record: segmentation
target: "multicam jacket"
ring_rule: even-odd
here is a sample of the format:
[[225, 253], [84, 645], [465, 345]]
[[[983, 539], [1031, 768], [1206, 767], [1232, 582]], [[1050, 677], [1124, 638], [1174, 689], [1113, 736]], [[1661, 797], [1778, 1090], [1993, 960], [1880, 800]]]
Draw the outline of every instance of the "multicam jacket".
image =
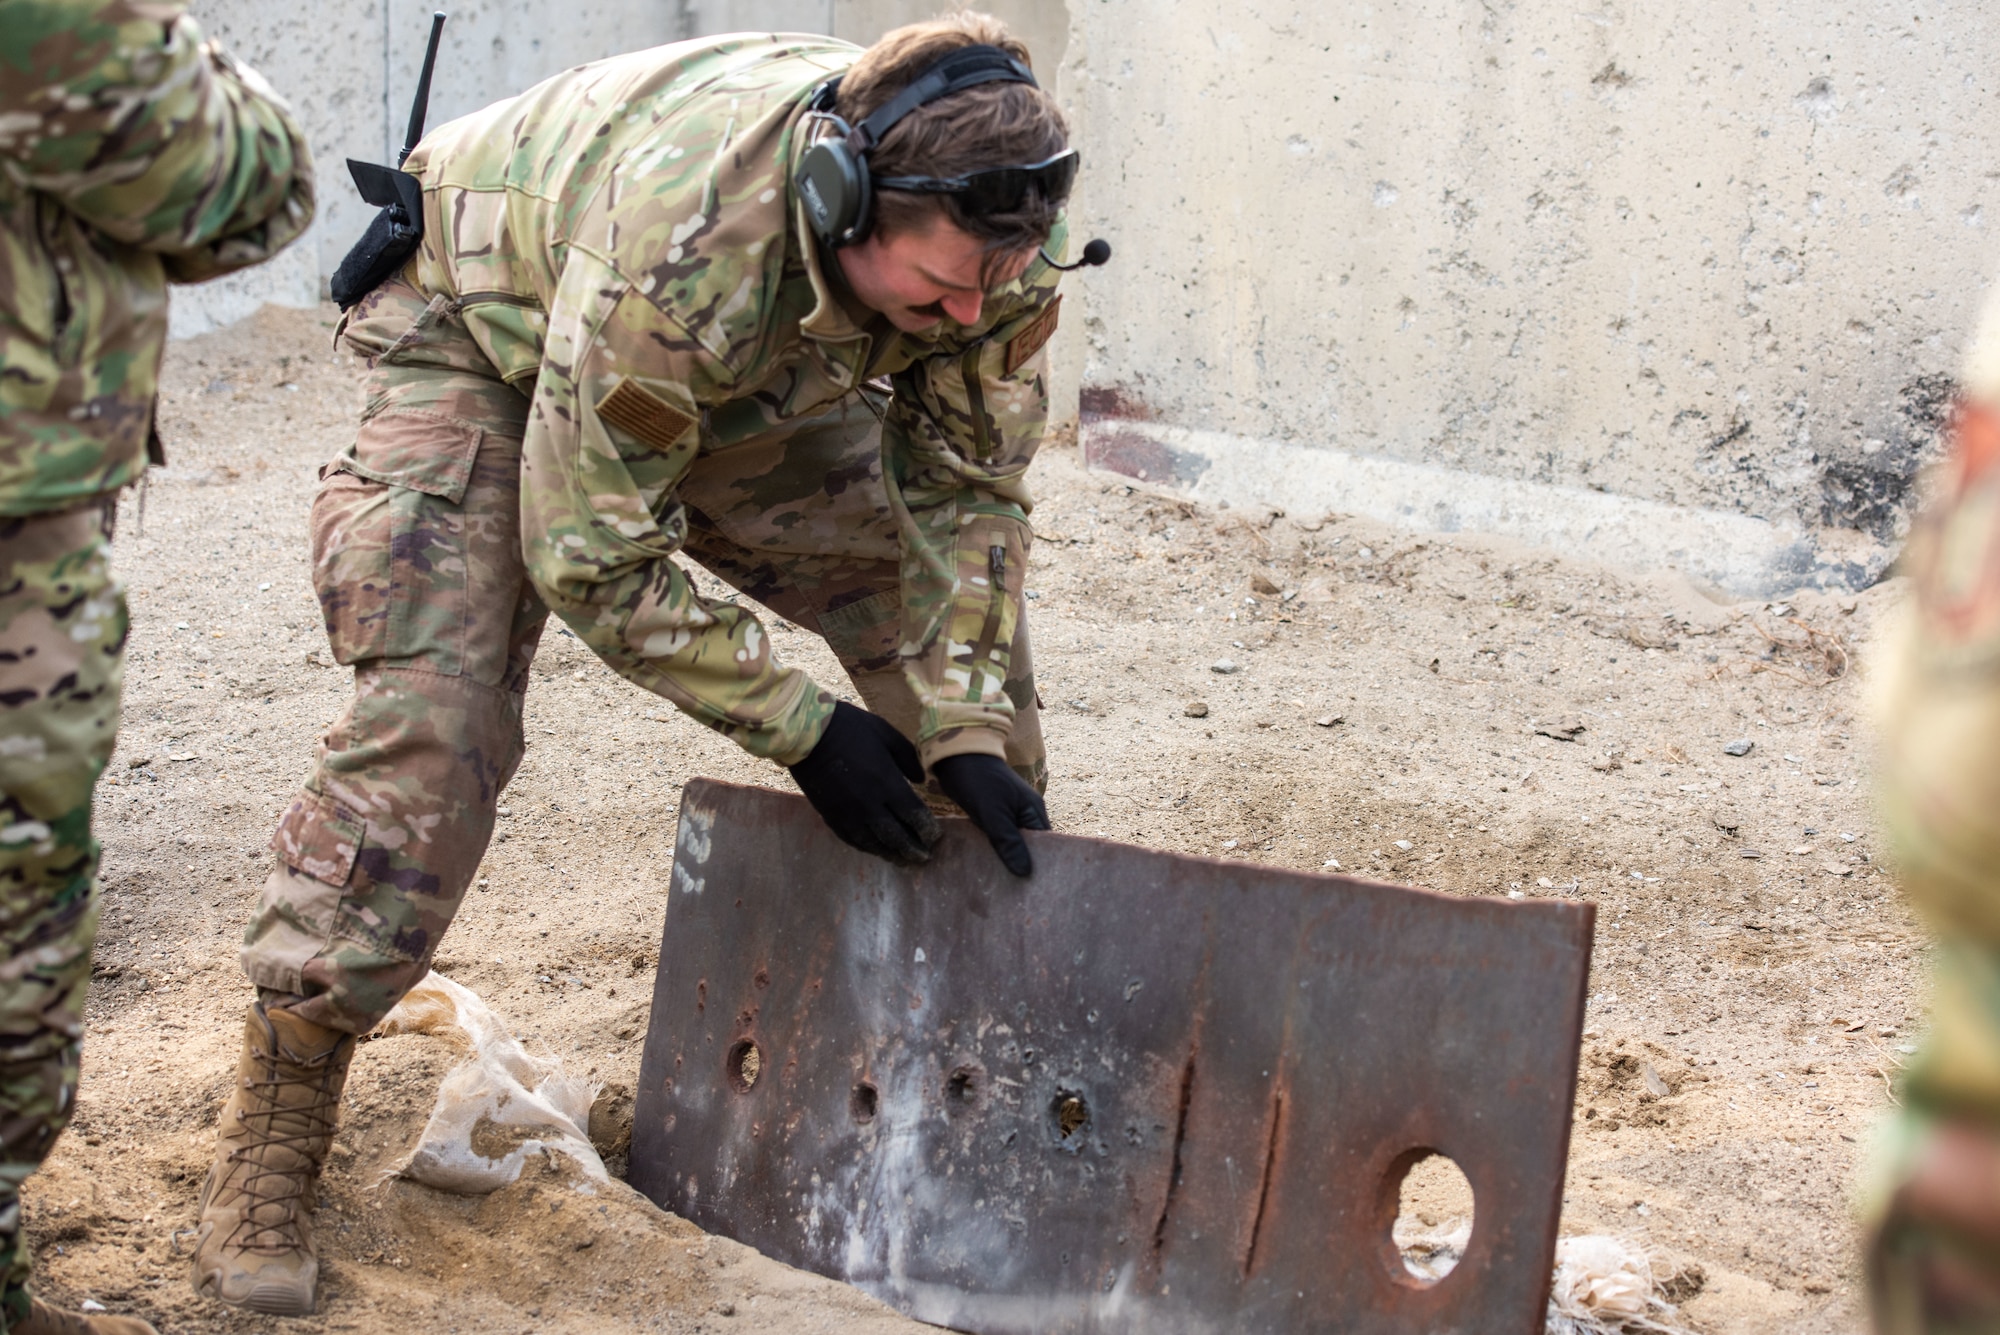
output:
[[1042, 435], [1048, 404], [1045, 343], [1056, 322], [1055, 271], [1038, 260], [1021, 279], [987, 296], [978, 325], [907, 336], [853, 304], [810, 236], [792, 189], [793, 167], [812, 133], [809, 94], [855, 59], [857, 48], [819, 36], [736, 36], [664, 47], [581, 67], [431, 134], [406, 164], [426, 185], [426, 237], [414, 271], [420, 289], [449, 299], [501, 376], [532, 397], [524, 450], [522, 519], [527, 566], [539, 592], [576, 632], [621, 672], [761, 755], [794, 764], [817, 742], [833, 702], [801, 673], [775, 662], [767, 634], [746, 608], [702, 598], [672, 559], [688, 523], [675, 487], [692, 460], [826, 408], [881, 376], [891, 385], [881, 445], [888, 498], [901, 532], [902, 666], [924, 708], [917, 738], [927, 763], [959, 752], [1001, 754], [1014, 711], [1003, 691], [1029, 537], [1024, 474]]
[[313, 216], [313, 176], [305, 139], [265, 81], [202, 37], [181, 0], [0, 0], [0, 515], [62, 510], [134, 482], [147, 458], [166, 323], [166, 282], [196, 282], [264, 261], [301, 234]]

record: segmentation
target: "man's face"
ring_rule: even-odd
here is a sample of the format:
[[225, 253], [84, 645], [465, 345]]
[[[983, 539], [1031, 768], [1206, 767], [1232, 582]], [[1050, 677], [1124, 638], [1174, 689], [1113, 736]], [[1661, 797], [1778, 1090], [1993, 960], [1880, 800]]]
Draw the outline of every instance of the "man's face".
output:
[[[977, 323], [986, 291], [981, 275], [987, 257], [982, 243], [941, 216], [935, 216], [925, 230], [896, 232], [884, 237], [879, 230], [860, 243], [834, 252], [848, 285], [862, 304], [886, 317], [899, 330], [918, 334], [934, 329], [947, 317], [966, 327]], [[1003, 286], [1022, 275], [1035, 256], [1032, 248], [1001, 262], [993, 276], [995, 286]]]

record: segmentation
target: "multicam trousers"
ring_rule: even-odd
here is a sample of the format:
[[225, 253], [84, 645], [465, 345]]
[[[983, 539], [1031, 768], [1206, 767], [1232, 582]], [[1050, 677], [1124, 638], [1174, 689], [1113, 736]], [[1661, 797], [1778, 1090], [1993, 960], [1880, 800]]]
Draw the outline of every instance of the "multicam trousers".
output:
[[114, 747], [128, 625], [124, 598], [108, 567], [109, 507], [97, 505], [59, 513], [0, 519], [0, 958], [0, 1234], [0, 1332], [26, 1318], [29, 1259], [22, 1232], [20, 1190], [70, 1120], [78, 1076], [84, 1004], [98, 919], [97, 874], [99, 847], [91, 828], [93, 789]]
[[[478, 867], [492, 834], [498, 799], [523, 757], [522, 708], [532, 659], [548, 613], [524, 572], [519, 531], [521, 450], [528, 400], [498, 379], [443, 297], [429, 302], [397, 280], [357, 305], [342, 335], [351, 349], [372, 360], [364, 420], [352, 447], [325, 467], [311, 521], [314, 577], [335, 658], [355, 668], [355, 700], [320, 742], [314, 772], [281, 819], [273, 844], [279, 856], [245, 937], [243, 968], [258, 987], [304, 999], [289, 1003], [312, 1022], [359, 1033], [369, 1030], [424, 974]], [[897, 663], [900, 634], [899, 545], [881, 481], [878, 420], [867, 404], [851, 398], [819, 417], [700, 456], [675, 490], [690, 512], [685, 554], [740, 591], [828, 641], [866, 705], [914, 738], [920, 708]], [[1016, 707], [1007, 760], [1039, 787], [1046, 775], [1025, 624], [1016, 638], [1007, 690]]]

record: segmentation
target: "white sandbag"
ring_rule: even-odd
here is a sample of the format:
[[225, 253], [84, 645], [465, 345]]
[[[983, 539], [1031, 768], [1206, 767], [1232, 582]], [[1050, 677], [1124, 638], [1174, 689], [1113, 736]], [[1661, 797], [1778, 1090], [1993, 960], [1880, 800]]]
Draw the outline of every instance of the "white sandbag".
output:
[[[1559, 1240], [1545, 1325], [1546, 1335], [1692, 1335], [1675, 1321], [1679, 1311], [1667, 1298], [1665, 1283], [1674, 1275], [1644, 1246], [1608, 1235], [1582, 1235]], [[1470, 1225], [1455, 1221], [1434, 1232], [1406, 1226], [1399, 1220], [1394, 1237], [1410, 1272], [1419, 1279], [1435, 1281], [1450, 1273], [1462, 1258], [1471, 1233]]]
[[1546, 1330], [1551, 1335], [1689, 1335], [1674, 1319], [1678, 1309], [1666, 1299], [1660, 1262], [1645, 1246], [1607, 1235], [1582, 1235], [1559, 1240]]
[[485, 1194], [517, 1180], [527, 1157], [552, 1149], [572, 1157], [590, 1177], [609, 1183], [609, 1175], [587, 1136], [589, 1112], [600, 1087], [596, 1082], [562, 1072], [559, 1061], [532, 1058], [474, 992], [431, 971], [376, 1028], [376, 1035], [419, 1033], [447, 1036], [463, 1044], [469, 1059], [451, 1070], [440, 1083], [436, 1105], [411, 1156], [389, 1173], [460, 1194]]

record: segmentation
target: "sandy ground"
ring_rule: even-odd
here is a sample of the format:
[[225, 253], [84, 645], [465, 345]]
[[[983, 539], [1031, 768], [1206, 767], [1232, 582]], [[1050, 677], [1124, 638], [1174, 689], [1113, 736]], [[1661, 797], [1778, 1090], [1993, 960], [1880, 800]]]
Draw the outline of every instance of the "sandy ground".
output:
[[[1563, 1227], [1634, 1235], [1699, 1264], [1706, 1281], [1683, 1311], [1704, 1332], [1822, 1332], [1861, 1328], [1856, 1240], [1847, 1199], [1865, 1136], [1921, 1018], [1921, 937], [1892, 891], [1865, 802], [1859, 651], [1897, 591], [1802, 599], [1787, 608], [1716, 600], [1672, 576], [1640, 580], [1491, 540], [1408, 537], [1347, 517], [1201, 509], [1083, 472], [1073, 449], [1054, 441], [1040, 462], [1031, 589], [1058, 827], [1187, 852], [1370, 875], [1470, 895], [1575, 895], [1598, 903], [1600, 929]], [[561, 1160], [482, 1200], [379, 1179], [421, 1125], [452, 1052], [441, 1040], [406, 1035], [362, 1047], [318, 1220], [325, 1256], [321, 1315], [282, 1323], [246, 1317], [192, 1296], [182, 1253], [249, 995], [234, 947], [266, 867], [272, 819], [303, 776], [316, 733], [344, 706], [347, 674], [329, 663], [308, 578], [304, 527], [317, 465], [346, 443], [355, 399], [351, 370], [330, 351], [331, 312], [267, 312], [249, 323], [171, 349], [161, 418], [173, 464], [125, 509], [116, 550], [135, 612], [123, 738], [100, 798], [107, 897], [76, 1126], [26, 1193], [43, 1283], [54, 1297], [143, 1312], [169, 1331], [882, 1331], [917, 1328], [863, 1296], [705, 1235], [622, 1189], [585, 1195]], [[527, 756], [476, 892], [443, 947], [439, 969], [481, 993], [536, 1049], [608, 1083], [592, 1130], [613, 1159], [639, 1061], [680, 785], [695, 774], [781, 785], [783, 777], [623, 683], [552, 627], [534, 671]], [[832, 684], [833, 662], [809, 635], [779, 630], [780, 649]]]

